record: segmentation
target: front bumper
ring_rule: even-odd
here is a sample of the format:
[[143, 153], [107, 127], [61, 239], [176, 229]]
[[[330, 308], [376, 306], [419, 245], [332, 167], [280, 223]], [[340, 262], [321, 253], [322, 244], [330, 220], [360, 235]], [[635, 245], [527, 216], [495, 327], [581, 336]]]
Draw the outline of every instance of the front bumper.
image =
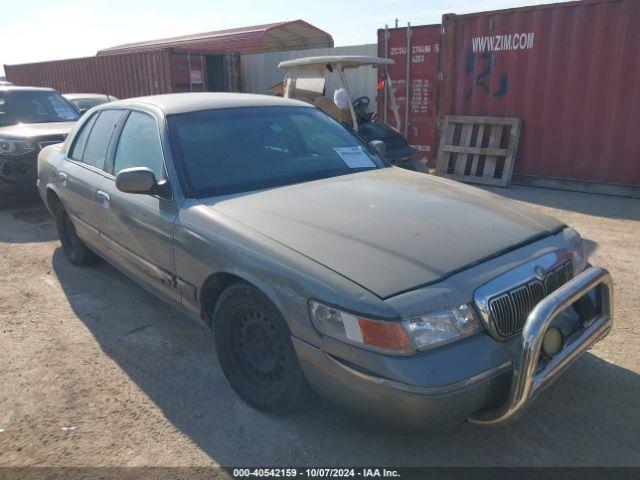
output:
[[[610, 274], [604, 269], [592, 266], [546, 297], [532, 310], [528, 317], [520, 338], [520, 345], [515, 358], [509, 398], [496, 409], [482, 412], [469, 418], [470, 422], [479, 425], [501, 425], [519, 416], [541, 391], [553, 381], [584, 352], [608, 334], [612, 327], [613, 317], [613, 284]], [[578, 335], [544, 365], [539, 364], [540, 354], [544, 337], [553, 320], [563, 311], [594, 288], [599, 288], [599, 308], [594, 317], [584, 322]]]
[[[476, 425], [499, 425], [507, 423], [522, 413], [540, 391], [549, 384], [582, 353], [605, 336], [611, 328], [613, 313], [613, 291], [611, 277], [605, 269], [589, 268], [541, 301], [530, 314], [513, 355], [513, 359], [464, 380], [448, 384], [427, 387], [400, 382], [376, 375], [294, 337], [293, 342], [305, 375], [316, 391], [334, 402], [355, 412], [375, 417], [379, 422], [412, 428], [456, 423], [467, 419]], [[539, 362], [542, 343], [545, 333], [556, 317], [582, 296], [598, 286], [600, 309], [592, 319], [587, 320], [562, 350], [541, 367]]]
[[425, 387], [398, 382], [365, 372], [336, 358], [305, 342], [294, 337], [293, 342], [303, 370], [307, 379], [314, 389], [324, 397], [356, 414], [374, 418], [378, 423], [393, 425], [402, 428], [413, 428], [417, 426], [431, 426], [450, 425], [464, 421], [469, 415], [486, 405], [491, 405], [504, 399], [504, 393], [508, 390], [511, 373], [511, 362], [507, 362], [493, 369], [476, 376], [454, 384], [432, 387]]
[[0, 194], [4, 197], [36, 197], [37, 161], [37, 151], [33, 151], [26, 154], [13, 156], [4, 155], [0, 155]]

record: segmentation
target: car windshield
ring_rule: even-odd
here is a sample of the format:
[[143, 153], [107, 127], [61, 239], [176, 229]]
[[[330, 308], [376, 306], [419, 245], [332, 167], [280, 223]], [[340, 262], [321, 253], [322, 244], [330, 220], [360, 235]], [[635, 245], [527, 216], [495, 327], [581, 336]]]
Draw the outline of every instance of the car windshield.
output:
[[203, 197], [268, 188], [386, 167], [386, 163], [364, 143], [340, 124], [321, 111], [308, 107], [243, 107], [228, 109], [218, 109], [171, 115], [167, 117], [172, 145], [179, 169], [191, 196]]
[[106, 95], [105, 97], [101, 97], [97, 98], [96, 97], [86, 98], [78, 98], [69, 100], [69, 102], [73, 104], [78, 110], [86, 111], [93, 107], [108, 102]]
[[65, 122], [78, 120], [79, 116], [77, 112], [58, 92], [48, 91], [22, 90], [10, 90], [0, 92], [0, 126], [7, 126], [22, 123], [32, 123]]

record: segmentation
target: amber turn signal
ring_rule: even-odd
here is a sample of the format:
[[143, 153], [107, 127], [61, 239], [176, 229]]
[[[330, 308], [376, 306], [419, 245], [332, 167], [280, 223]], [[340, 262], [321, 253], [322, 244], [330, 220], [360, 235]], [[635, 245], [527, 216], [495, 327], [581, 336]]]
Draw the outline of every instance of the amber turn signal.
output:
[[362, 334], [363, 342], [366, 344], [387, 349], [404, 351], [412, 348], [411, 342], [400, 322], [386, 322], [370, 320], [362, 317], [358, 317], [358, 321]]

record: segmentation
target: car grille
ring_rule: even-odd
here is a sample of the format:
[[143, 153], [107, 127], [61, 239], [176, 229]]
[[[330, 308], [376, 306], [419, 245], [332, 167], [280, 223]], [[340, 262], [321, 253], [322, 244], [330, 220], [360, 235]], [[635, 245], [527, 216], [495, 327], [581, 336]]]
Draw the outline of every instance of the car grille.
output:
[[568, 261], [547, 272], [542, 280], [535, 279], [491, 298], [488, 303], [489, 309], [489, 321], [493, 322], [496, 330], [501, 337], [508, 337], [514, 335], [522, 330], [529, 314], [537, 303], [552, 292], [570, 280], [573, 275], [572, 261]]

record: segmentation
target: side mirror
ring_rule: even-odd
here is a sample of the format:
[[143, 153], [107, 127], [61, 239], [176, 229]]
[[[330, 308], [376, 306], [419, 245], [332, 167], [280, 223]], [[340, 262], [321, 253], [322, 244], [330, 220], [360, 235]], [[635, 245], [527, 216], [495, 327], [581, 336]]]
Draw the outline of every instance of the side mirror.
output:
[[379, 140], [372, 140], [369, 144], [380, 156], [384, 158], [386, 153], [386, 145], [383, 141]]
[[148, 167], [135, 167], [121, 170], [116, 177], [116, 185], [117, 189], [125, 193], [140, 194], [154, 194], [158, 193], [158, 186], [155, 175]]

